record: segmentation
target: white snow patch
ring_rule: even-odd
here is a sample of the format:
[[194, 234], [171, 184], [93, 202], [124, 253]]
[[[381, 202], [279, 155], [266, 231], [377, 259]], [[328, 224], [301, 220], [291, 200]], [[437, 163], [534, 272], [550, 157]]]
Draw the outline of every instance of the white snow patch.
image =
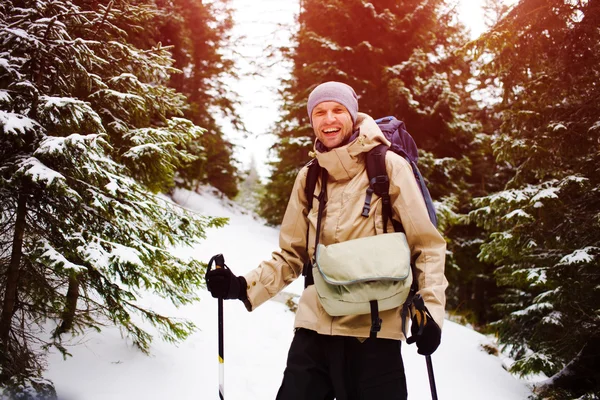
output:
[[592, 252], [596, 252], [600, 250], [598, 247], [589, 246], [582, 249], [576, 250], [572, 253], [563, 257], [560, 261], [561, 264], [569, 264], [588, 263], [593, 261], [596, 256], [588, 253]]
[[531, 219], [532, 217], [531, 215], [521, 209], [517, 209], [504, 216], [504, 219], [510, 220], [516, 217], [524, 218], [525, 219]]
[[77, 271], [77, 272], [87, 270], [84, 266], [76, 264], [66, 259], [63, 254], [59, 253], [56, 249], [46, 242], [45, 241], [44, 246], [45, 251], [40, 257], [49, 259], [51, 261], [50, 266], [53, 267], [57, 267], [62, 265], [62, 268]]
[[56, 180], [65, 180], [64, 176], [58, 172], [52, 169], [47, 167], [35, 157], [30, 157], [22, 162], [18, 172], [27, 174], [31, 177], [33, 181], [44, 182], [48, 184], [52, 184]]
[[522, 310], [520, 310], [510, 313], [513, 315], [518, 316], [522, 316], [527, 315], [533, 312], [538, 311], [545, 310], [549, 310], [553, 308], [552, 304], [547, 302], [543, 302], [541, 303], [537, 303], [533, 304]]
[[530, 202], [535, 203], [541, 200], [546, 199], [557, 198], [559, 197], [555, 194], [560, 190], [557, 188], [552, 187], [550, 188], [544, 189], [542, 190], [532, 198]]
[[588, 129], [588, 133], [591, 133], [597, 130], [600, 130], [600, 120], [598, 121], [597, 121]]
[[555, 124], [550, 124], [548, 127], [553, 130], [553, 132], [565, 131], [567, 128], [564, 124], [560, 123], [553, 123]]
[[2, 125], [4, 133], [14, 135], [25, 134], [28, 130], [32, 130], [36, 125], [35, 121], [25, 116], [20, 114], [7, 112], [0, 110], [0, 124]]
[[552, 312], [543, 318], [542, 321], [543, 324], [549, 324], [553, 325], [562, 326], [562, 313], [558, 311], [552, 311]]
[[5, 89], [0, 89], [0, 103], [9, 103], [12, 99], [12, 98], [8, 92], [9, 91], [3, 90]]

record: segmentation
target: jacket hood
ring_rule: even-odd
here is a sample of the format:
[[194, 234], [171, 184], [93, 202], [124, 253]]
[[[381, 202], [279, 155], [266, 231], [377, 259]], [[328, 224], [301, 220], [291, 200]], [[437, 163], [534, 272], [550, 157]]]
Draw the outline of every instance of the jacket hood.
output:
[[354, 131], [347, 144], [330, 150], [326, 149], [319, 140], [315, 140], [314, 151], [319, 164], [328, 171], [330, 177], [335, 181], [351, 179], [365, 168], [364, 162], [366, 153], [375, 147], [381, 144], [385, 144], [389, 146], [391, 143], [385, 137], [372, 117], [364, 113], [358, 113], [356, 122], [354, 126]]

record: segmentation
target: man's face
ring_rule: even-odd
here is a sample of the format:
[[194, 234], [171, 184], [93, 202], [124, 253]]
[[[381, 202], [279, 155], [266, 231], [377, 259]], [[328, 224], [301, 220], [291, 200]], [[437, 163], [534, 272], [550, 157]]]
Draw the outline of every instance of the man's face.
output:
[[346, 108], [342, 105], [333, 101], [319, 103], [312, 111], [312, 124], [316, 137], [329, 149], [339, 147], [345, 140], [351, 136], [353, 127], [352, 119]]

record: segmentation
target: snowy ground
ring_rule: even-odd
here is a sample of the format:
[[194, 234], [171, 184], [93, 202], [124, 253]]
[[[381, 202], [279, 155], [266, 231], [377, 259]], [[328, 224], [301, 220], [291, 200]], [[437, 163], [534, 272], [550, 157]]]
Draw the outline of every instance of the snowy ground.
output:
[[[162, 342], [157, 338], [153, 344], [151, 356], [146, 356], [122, 339], [118, 328], [107, 328], [100, 334], [93, 332], [72, 339], [75, 346], [68, 349], [74, 356], [65, 360], [58, 354], [50, 355], [46, 377], [54, 381], [61, 400], [176, 399], [218, 399], [217, 323], [217, 301], [203, 290], [200, 303], [178, 309], [156, 296], [148, 295], [143, 301], [161, 312], [193, 321], [200, 328], [188, 340], [177, 346]], [[240, 301], [226, 301], [225, 306], [225, 393], [227, 399], [260, 400], [274, 399], [281, 381], [289, 345], [292, 339], [294, 315], [283, 302], [270, 301], [249, 314]], [[446, 320], [444, 327], [442, 344], [432, 357], [439, 398], [445, 400], [501, 400], [526, 399], [531, 393], [527, 383], [512, 376], [504, 369], [500, 359], [483, 351], [482, 344], [491, 344], [489, 339], [465, 327]], [[213, 254], [224, 253], [226, 264], [237, 274], [243, 274], [252, 269], [277, 247], [277, 230], [262, 225], [260, 220], [238, 207], [220, 199], [208, 189], [201, 195], [185, 191], [176, 192], [175, 200], [188, 208], [204, 214], [230, 217], [230, 223], [227, 227], [210, 231], [207, 239], [196, 247], [178, 249], [180, 254], [198, 258], [207, 262]], [[414, 346], [403, 345], [410, 400], [431, 399], [425, 359], [416, 353]], [[299, 280], [286, 288], [286, 292], [300, 294], [303, 283]]]

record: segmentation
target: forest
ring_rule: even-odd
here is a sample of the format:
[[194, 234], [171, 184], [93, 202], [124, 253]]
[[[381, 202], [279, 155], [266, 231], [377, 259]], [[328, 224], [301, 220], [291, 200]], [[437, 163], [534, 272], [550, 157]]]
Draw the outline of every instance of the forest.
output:
[[270, 226], [280, 224], [297, 172], [309, 161], [315, 138], [306, 111], [307, 96], [318, 83], [333, 80], [350, 84], [359, 96], [360, 111], [377, 118], [392, 115], [404, 121], [419, 147], [419, 165], [436, 205], [440, 231], [447, 242], [448, 314], [481, 332], [495, 334], [504, 351], [515, 360], [510, 372], [521, 376], [541, 372], [552, 378], [535, 390], [538, 399], [597, 399], [600, 394], [600, 0], [521, 0], [508, 6], [501, 0], [482, 0], [488, 30], [473, 40], [458, 19], [455, 1], [443, 0], [301, 0], [291, 44], [274, 50], [291, 65], [290, 76], [279, 83], [282, 108], [270, 125], [277, 140], [271, 151], [269, 179], [261, 183], [254, 166], [242, 171], [221, 122], [227, 120], [240, 131], [247, 130], [240, 119], [238, 95], [225, 83], [238, 77], [235, 62], [224, 49], [234, 47], [232, 8], [230, 0], [69, 1], [65, 0], [0, 0], [0, 386], [6, 395], [23, 396], [23, 387], [33, 388], [38, 395], [50, 396], [55, 388], [44, 377], [44, 356], [50, 347], [69, 355], [61, 337], [118, 325], [140, 350], [148, 353], [153, 337], [136, 323], [135, 313], [158, 328], [162, 340], [177, 343], [199, 327], [141, 306], [137, 301], [147, 289], [178, 304], [193, 303], [204, 284], [205, 263], [175, 257], [168, 248], [206, 237], [206, 229], [227, 224], [223, 218], [195, 214], [164, 199], [174, 188], [212, 185], [224, 195], [254, 209]]

